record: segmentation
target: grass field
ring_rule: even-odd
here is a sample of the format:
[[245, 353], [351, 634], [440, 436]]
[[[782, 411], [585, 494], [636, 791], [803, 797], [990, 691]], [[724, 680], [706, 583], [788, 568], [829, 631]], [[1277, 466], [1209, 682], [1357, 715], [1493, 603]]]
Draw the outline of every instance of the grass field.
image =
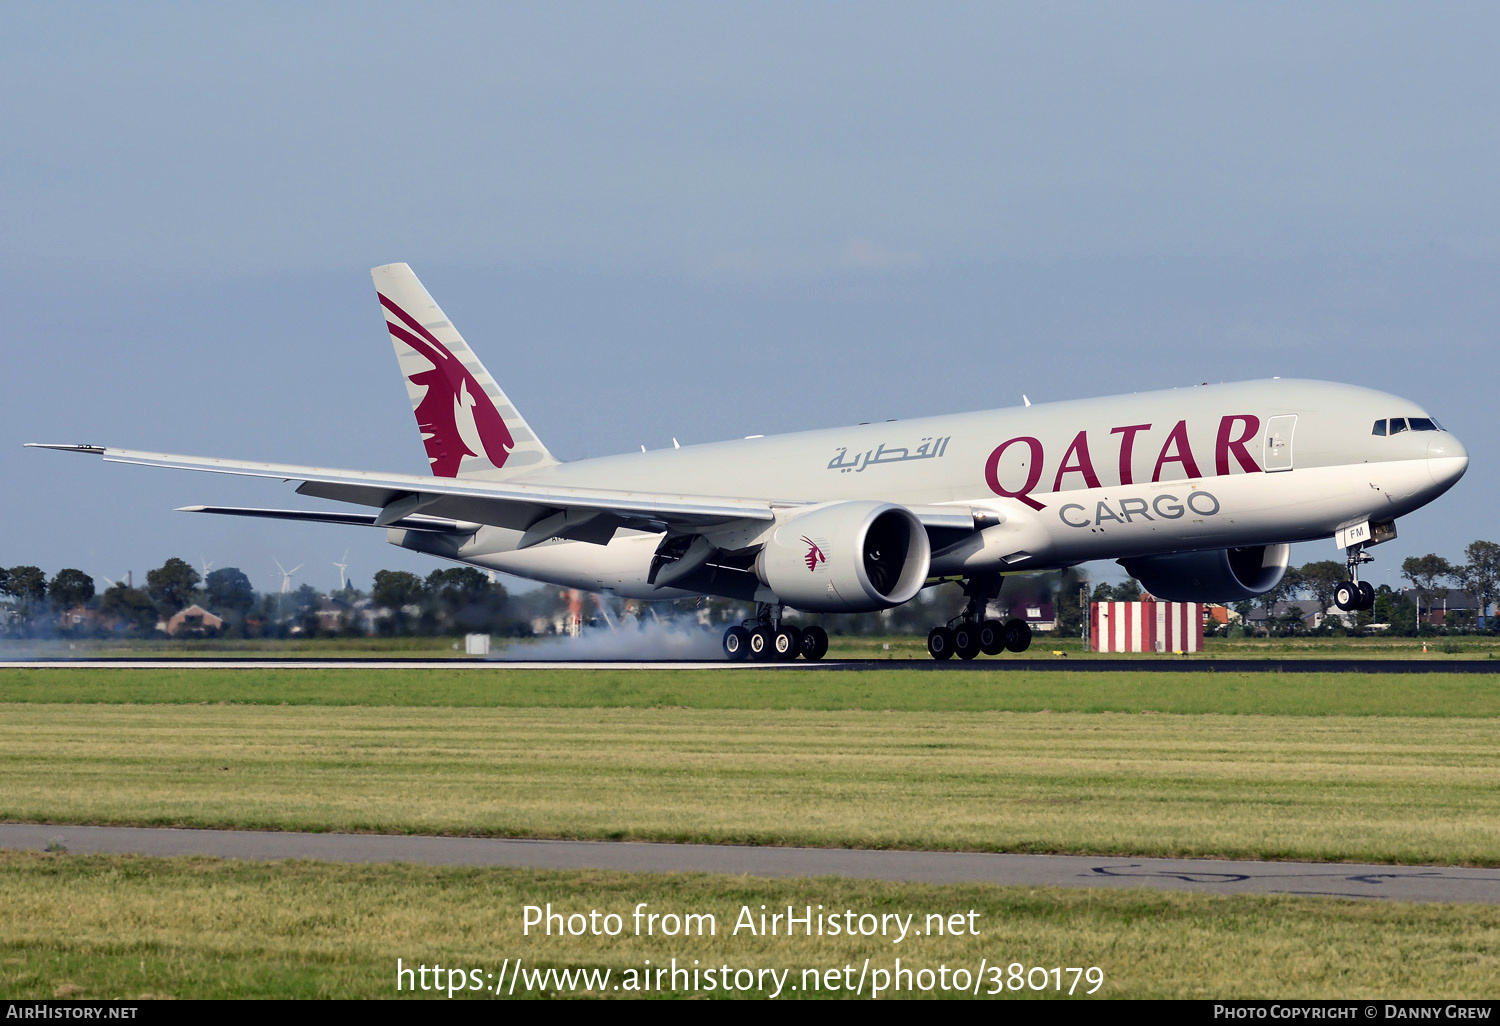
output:
[[[1500, 690], [1494, 677], [1474, 675], [706, 671], [338, 670], [0, 670], [0, 820], [222, 826], [1122, 854], [1174, 854], [1500, 866]], [[903, 954], [869, 941], [699, 947], [517, 937], [518, 905], [542, 900], [625, 911], [639, 901], [700, 911], [763, 902], [916, 910], [983, 908], [993, 932], [914, 945], [908, 966], [1002, 960], [1103, 967], [1110, 996], [1491, 996], [1500, 954], [1497, 910], [1290, 899], [582, 873], [568, 874], [0, 854], [0, 996], [392, 995], [395, 958], [485, 968], [518, 955], [538, 965], [626, 967], [680, 953], [760, 967], [824, 967]]]
[[[634, 996], [627, 972], [668, 965], [788, 970], [781, 998], [809, 997], [803, 970], [834, 970], [852, 985], [868, 957], [872, 969], [964, 969], [976, 975], [983, 964], [1100, 968], [1104, 976], [1097, 997], [1203, 997], [1492, 998], [1500, 967], [1500, 909], [1271, 897], [1226, 897], [1154, 892], [903, 885], [837, 879], [775, 880], [707, 876], [277, 863], [0, 852], [0, 907], [7, 909], [0, 946], [0, 998], [194, 997], [376, 998], [397, 996], [396, 963], [481, 971], [480, 983], [518, 957], [527, 969], [598, 968], [612, 971], [599, 996]], [[740, 909], [811, 904], [838, 911], [913, 914], [977, 913], [962, 935], [879, 938], [755, 936], [732, 932]], [[616, 912], [626, 925], [617, 937], [523, 935], [523, 906], [549, 904], [559, 912]], [[714, 936], [635, 936], [628, 917], [639, 901], [658, 911], [712, 913], [716, 919]], [[555, 996], [557, 987], [522, 987], [515, 997]], [[998, 1000], [1041, 995], [1006, 991]], [[989, 991], [995, 976], [985, 971], [981, 991]], [[455, 998], [491, 995], [459, 990]], [[417, 994], [447, 1000], [445, 991]]]
[[0, 670], [0, 703], [253, 704], [326, 706], [632, 708], [678, 707], [704, 709], [1079, 712], [1316, 716], [1500, 717], [1500, 688], [1495, 677], [1479, 674], [1421, 674], [1137, 672], [1115, 674], [1057, 671], [872, 670], [846, 673], [796, 669], [675, 670], [650, 668], [618, 670], [516, 669], [497, 664], [480, 668], [343, 669], [312, 666], [287, 669], [118, 669], [38, 667]]
[[854, 847], [1217, 856], [1500, 865], [1500, 762], [1494, 720], [1394, 718], [758, 711], [621, 709], [29, 705], [7, 707], [0, 733], [0, 819], [24, 821], [681, 841]]

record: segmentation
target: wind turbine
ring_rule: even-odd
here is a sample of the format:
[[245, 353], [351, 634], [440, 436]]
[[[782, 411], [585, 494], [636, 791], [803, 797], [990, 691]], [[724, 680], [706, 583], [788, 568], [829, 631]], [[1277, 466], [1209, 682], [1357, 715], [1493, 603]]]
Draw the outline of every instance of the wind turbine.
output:
[[280, 594], [285, 595], [290, 593], [290, 582], [293, 574], [302, 568], [303, 564], [288, 570], [281, 565], [278, 560], [273, 559], [283, 576], [283, 580]]
[[214, 564], [206, 560], [206, 557], [201, 557], [200, 560], [202, 568], [202, 579], [204, 584], [206, 585], [206, 580], [209, 573]]
[[[340, 591], [346, 590], [346, 580], [347, 562], [334, 562], [333, 565], [340, 569]], [[345, 552], [341, 558], [346, 561], [349, 549], [347, 547]]]

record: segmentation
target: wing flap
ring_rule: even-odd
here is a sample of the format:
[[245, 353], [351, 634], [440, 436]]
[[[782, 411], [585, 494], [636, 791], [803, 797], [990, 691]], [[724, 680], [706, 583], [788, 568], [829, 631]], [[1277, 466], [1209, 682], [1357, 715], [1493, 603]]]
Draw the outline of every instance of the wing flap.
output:
[[[198, 505], [177, 508], [181, 512], [203, 513], [357, 526], [377, 526], [377, 514], [348, 512], [320, 511]], [[479, 524], [420, 514], [413, 514], [387, 525], [405, 530], [432, 533], [471, 533], [478, 528]]]

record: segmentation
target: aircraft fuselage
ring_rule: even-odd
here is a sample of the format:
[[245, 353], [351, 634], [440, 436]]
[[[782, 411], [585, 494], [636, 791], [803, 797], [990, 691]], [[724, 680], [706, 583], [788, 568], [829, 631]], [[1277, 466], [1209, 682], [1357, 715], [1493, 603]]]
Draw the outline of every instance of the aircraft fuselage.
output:
[[[946, 547], [933, 546], [932, 577], [1054, 568], [1091, 560], [1324, 539], [1352, 521], [1391, 521], [1431, 501], [1454, 483], [1468, 466], [1465, 448], [1412, 401], [1357, 386], [1298, 380], [1268, 380], [1205, 386], [753, 438], [559, 464], [517, 479], [531, 483], [664, 494], [688, 486], [698, 494], [769, 496], [792, 512], [804, 504], [870, 499], [916, 507], [946, 506], [995, 512], [999, 522]], [[698, 593], [655, 588], [646, 579], [660, 534], [620, 530], [607, 545], [559, 539], [517, 550], [523, 531], [486, 525], [462, 546], [432, 536], [392, 530], [391, 542], [524, 577], [638, 598], [669, 598]], [[1376, 435], [1377, 423], [1403, 429]]]

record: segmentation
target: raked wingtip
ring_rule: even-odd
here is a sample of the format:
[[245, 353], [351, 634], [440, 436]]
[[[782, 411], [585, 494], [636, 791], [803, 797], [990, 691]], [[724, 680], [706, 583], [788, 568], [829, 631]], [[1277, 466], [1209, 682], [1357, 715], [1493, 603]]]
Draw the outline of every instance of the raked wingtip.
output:
[[101, 455], [105, 453], [106, 447], [97, 445], [85, 444], [33, 443], [23, 443], [24, 447], [30, 447]]

